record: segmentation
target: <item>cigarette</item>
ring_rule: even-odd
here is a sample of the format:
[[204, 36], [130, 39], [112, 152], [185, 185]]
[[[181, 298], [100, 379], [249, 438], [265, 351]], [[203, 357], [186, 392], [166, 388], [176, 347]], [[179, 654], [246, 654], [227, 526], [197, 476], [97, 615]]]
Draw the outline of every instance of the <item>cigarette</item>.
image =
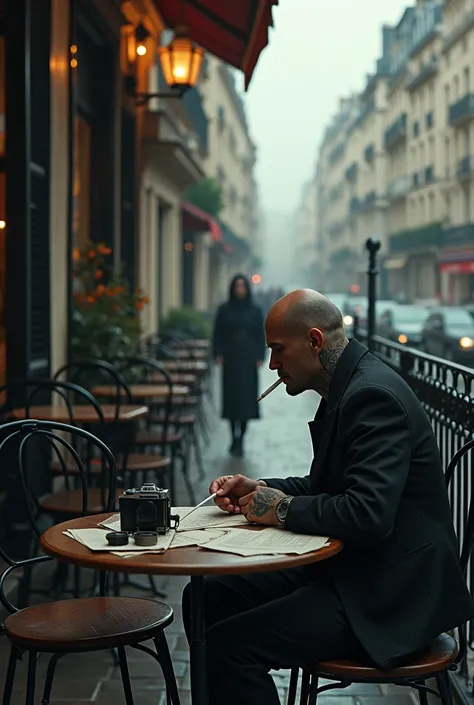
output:
[[266, 397], [283, 382], [283, 378], [280, 378], [275, 382], [267, 389], [257, 398], [257, 402], [259, 402], [265, 398]]

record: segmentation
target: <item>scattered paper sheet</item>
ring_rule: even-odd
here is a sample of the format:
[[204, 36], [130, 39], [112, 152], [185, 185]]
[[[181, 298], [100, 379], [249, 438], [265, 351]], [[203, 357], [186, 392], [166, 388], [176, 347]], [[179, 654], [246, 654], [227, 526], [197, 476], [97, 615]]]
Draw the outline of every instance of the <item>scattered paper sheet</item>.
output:
[[260, 531], [256, 531], [236, 529], [229, 529], [224, 536], [212, 540], [204, 545], [206, 549], [226, 552], [244, 556], [288, 554], [303, 554], [321, 549], [329, 541], [328, 537], [306, 535], [293, 533], [284, 529], [268, 527]]
[[174, 532], [172, 531], [163, 536], [158, 536], [157, 544], [149, 547], [136, 546], [132, 538], [127, 545], [122, 546], [110, 546], [105, 537], [108, 532], [100, 528], [93, 529], [68, 530], [67, 535], [83, 544], [93, 551], [104, 551], [116, 553], [134, 553], [138, 552], [145, 553], [162, 553], [168, 549], [174, 537]]
[[180, 516], [180, 523], [178, 528], [178, 532], [203, 529], [226, 528], [241, 526], [248, 526], [249, 524], [244, 515], [240, 514], [232, 514], [225, 512], [214, 506], [208, 507], [201, 507], [197, 509], [190, 514], [192, 507], [179, 507], [173, 508], [172, 513]]

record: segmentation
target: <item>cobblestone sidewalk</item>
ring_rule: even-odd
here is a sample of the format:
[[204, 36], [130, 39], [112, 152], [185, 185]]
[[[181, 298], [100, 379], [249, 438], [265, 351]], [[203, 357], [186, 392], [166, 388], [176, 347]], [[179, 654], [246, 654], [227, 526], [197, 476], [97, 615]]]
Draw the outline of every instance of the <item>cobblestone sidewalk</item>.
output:
[[[287, 398], [281, 386], [262, 403], [262, 420], [251, 423], [246, 439], [245, 458], [239, 459], [228, 458], [229, 435], [226, 424], [214, 417], [212, 421], [213, 428], [210, 446], [205, 450], [206, 480], [196, 485], [197, 500], [205, 497], [210, 480], [223, 473], [242, 472], [252, 477], [277, 476], [307, 473], [311, 459], [311, 446], [307, 423], [314, 415], [318, 402], [317, 396], [309, 393], [294, 399]], [[67, 656], [59, 662], [52, 695], [52, 705], [117, 705], [124, 701], [119, 668], [115, 665], [110, 651], [98, 653]], [[180, 689], [182, 705], [190, 705], [189, 655], [180, 614], [181, 592], [187, 580], [171, 577], [158, 584], [167, 594], [166, 600], [175, 609], [175, 622], [166, 630]], [[355, 685], [343, 691], [333, 691], [319, 699], [326, 705], [414, 705], [416, 699], [409, 691], [391, 686], [373, 686]], [[157, 664], [148, 655], [129, 649], [128, 657], [136, 705], [165, 705], [162, 676]], [[27, 661], [19, 663], [12, 705], [25, 702]], [[41, 690], [48, 661], [46, 657], [39, 657], [36, 703], [41, 703]], [[282, 702], [285, 702], [288, 680], [288, 672], [275, 672], [274, 676]], [[5, 639], [0, 639], [0, 674], [2, 686], [8, 657], [8, 645]], [[262, 373], [262, 388], [270, 384], [275, 376], [265, 369]], [[152, 596], [147, 592], [127, 588], [127, 595]], [[187, 504], [184, 488], [180, 488], [180, 501]], [[219, 407], [218, 393], [215, 400]]]

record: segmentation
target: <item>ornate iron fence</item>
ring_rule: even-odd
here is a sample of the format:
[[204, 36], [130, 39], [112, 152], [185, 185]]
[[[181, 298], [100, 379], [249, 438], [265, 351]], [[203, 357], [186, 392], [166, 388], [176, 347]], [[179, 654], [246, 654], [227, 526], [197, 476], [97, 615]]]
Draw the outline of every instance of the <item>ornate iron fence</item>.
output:
[[[414, 391], [432, 422], [445, 468], [456, 451], [469, 440], [474, 438], [474, 369], [461, 366], [387, 340], [378, 336], [373, 337], [373, 352], [388, 365], [398, 372]], [[453, 513], [454, 523], [459, 542], [463, 536], [468, 516], [470, 499], [474, 488], [473, 474], [474, 470], [474, 458], [468, 454], [461, 462], [449, 487], [449, 496]], [[452, 677], [456, 692], [462, 701], [471, 705], [474, 701], [474, 621], [469, 624], [467, 633], [468, 645], [467, 656], [462, 666]], [[474, 563], [471, 558], [468, 566], [467, 579], [469, 589], [474, 596]], [[366, 342], [366, 333], [360, 330], [357, 335], [361, 342]]]

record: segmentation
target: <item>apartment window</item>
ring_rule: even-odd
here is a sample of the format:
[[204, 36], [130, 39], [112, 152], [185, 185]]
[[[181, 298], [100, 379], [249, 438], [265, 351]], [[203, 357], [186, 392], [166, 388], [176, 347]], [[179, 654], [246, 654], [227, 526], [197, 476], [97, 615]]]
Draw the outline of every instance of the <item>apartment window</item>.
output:
[[430, 137], [429, 140], [428, 144], [429, 154], [429, 161], [430, 165], [434, 166], [435, 162], [435, 142], [434, 137]]
[[445, 174], [447, 178], [450, 176], [450, 142], [448, 137], [446, 137], [445, 140]]
[[224, 107], [221, 105], [219, 105], [217, 111], [217, 119], [218, 129], [220, 133], [224, 130], [225, 122]]
[[459, 78], [457, 75], [454, 79], [453, 86], [454, 84], [454, 99], [456, 102], [459, 98]]
[[464, 218], [464, 222], [469, 223], [471, 219], [471, 202], [469, 188], [463, 189], [463, 202]]
[[434, 221], [436, 216], [435, 209], [435, 198], [434, 193], [430, 192], [428, 197], [429, 209], [429, 218], [430, 222]]
[[464, 69], [463, 76], [464, 89], [464, 93], [467, 94], [470, 92], [470, 71], [469, 67], [465, 67]]
[[449, 225], [451, 221], [451, 198], [449, 194], [446, 194], [445, 199], [445, 213], [446, 223]]
[[221, 166], [218, 166], [217, 171], [217, 178], [221, 186], [224, 184], [226, 179], [224, 170], [223, 169]]
[[418, 137], [420, 133], [420, 128], [419, 121], [415, 121], [413, 124], [413, 135], [414, 137]]

